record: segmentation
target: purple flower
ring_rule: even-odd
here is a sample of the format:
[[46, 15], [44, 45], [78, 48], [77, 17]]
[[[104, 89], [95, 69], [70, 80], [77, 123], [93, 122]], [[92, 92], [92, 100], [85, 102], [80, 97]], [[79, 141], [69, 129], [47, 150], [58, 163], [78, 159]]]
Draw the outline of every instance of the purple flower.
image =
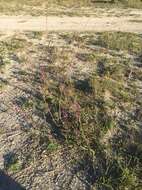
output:
[[72, 109], [75, 113], [76, 118], [79, 120], [81, 112], [81, 108], [80, 105], [76, 102], [72, 105]]
[[41, 76], [41, 80], [44, 82], [46, 78], [46, 74], [43, 66], [42, 68], [41, 66], [40, 70]]
[[63, 111], [61, 111], [63, 119], [66, 120], [70, 117], [69, 116], [68, 112], [64, 109], [61, 110]]

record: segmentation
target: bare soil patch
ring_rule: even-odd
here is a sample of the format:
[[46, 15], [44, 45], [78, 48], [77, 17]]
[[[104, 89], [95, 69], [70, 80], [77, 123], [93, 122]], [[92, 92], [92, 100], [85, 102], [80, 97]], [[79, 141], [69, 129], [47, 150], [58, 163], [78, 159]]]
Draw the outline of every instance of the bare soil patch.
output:
[[60, 17], [54, 17], [48, 16], [50, 17], [41, 16], [37, 17], [25, 16], [0, 16], [0, 31], [5, 31], [3, 32], [10, 31], [74, 31], [78, 32], [83, 31], [93, 31], [97, 32], [110, 31], [117, 31], [128, 32], [141, 33], [142, 31], [142, 26], [139, 21], [142, 19], [142, 15], [141, 13], [137, 19], [135, 15], [126, 16], [122, 16], [118, 17], [114, 16], [102, 16], [101, 18], [97, 17], [70, 17], [66, 16]]

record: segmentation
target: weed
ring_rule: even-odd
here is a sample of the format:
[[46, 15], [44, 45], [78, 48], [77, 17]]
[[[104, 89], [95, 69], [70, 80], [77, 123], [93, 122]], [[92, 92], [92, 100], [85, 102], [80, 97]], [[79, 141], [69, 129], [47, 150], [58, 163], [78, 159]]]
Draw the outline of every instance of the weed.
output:
[[47, 150], [51, 152], [56, 151], [58, 148], [58, 144], [54, 143], [49, 143], [48, 147], [47, 145]]
[[6, 154], [4, 157], [5, 165], [5, 169], [9, 171], [14, 173], [20, 171], [22, 168], [23, 167], [22, 164], [15, 153], [9, 152], [11, 153]]
[[112, 49], [128, 51], [130, 53], [134, 53], [139, 54], [142, 50], [142, 39], [141, 37], [134, 34], [128, 33], [125, 34], [120, 32], [117, 33], [105, 32], [102, 34], [100, 34], [100, 35], [94, 44], [102, 46], [108, 48]]
[[[90, 188], [101, 189], [114, 189], [118, 190], [125, 189], [141, 189], [141, 165], [142, 161], [141, 134], [141, 86], [139, 85], [141, 80], [141, 67], [135, 63], [135, 56], [138, 56], [137, 62], [139, 63], [141, 59], [141, 38], [139, 35], [122, 33], [74, 34], [62, 34], [58, 35], [54, 33], [56, 43], [62, 38], [67, 46], [52, 46], [32, 44], [32, 47], [37, 55], [35, 59], [33, 59], [36, 66], [27, 71], [22, 68], [13, 72], [14, 77], [26, 84], [21, 96], [15, 98], [13, 102], [17, 115], [21, 114], [22, 122], [19, 122], [22, 131], [24, 123], [30, 123], [30, 127], [25, 130], [25, 135], [28, 135], [26, 158], [29, 157], [28, 161], [34, 159], [35, 163], [37, 158], [44, 158], [44, 154], [54, 156], [58, 151], [60, 147], [63, 152], [68, 149], [68, 157], [76, 151], [72, 164], [79, 164], [79, 168], [75, 169], [81, 171]], [[19, 157], [12, 153], [5, 156], [5, 167], [7, 171], [18, 172], [21, 168]], [[6, 55], [10, 52], [22, 50], [27, 53], [27, 45], [23, 49], [24, 40], [21, 45], [16, 45], [20, 40], [17, 41], [11, 46], [4, 45], [0, 50]], [[86, 74], [80, 68], [83, 67], [91, 68]], [[88, 43], [95, 44], [94, 49], [91, 49]], [[4, 58], [2, 57], [2, 63], [4, 63]], [[30, 52], [31, 58], [33, 52]]]

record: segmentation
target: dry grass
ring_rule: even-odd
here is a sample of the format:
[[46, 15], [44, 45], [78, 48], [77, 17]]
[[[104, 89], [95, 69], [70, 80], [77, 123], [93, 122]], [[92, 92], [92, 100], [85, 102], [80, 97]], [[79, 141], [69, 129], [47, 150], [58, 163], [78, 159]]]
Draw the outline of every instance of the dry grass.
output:
[[[42, 33], [37, 35], [32, 33], [23, 34], [23, 41], [18, 38], [11, 39], [15, 45], [11, 47], [10, 43], [3, 43], [4, 51], [16, 54], [22, 62], [22, 67], [17, 68], [13, 76], [24, 83], [25, 89], [21, 89], [27, 93], [32, 89], [32, 94], [28, 95], [16, 96], [13, 101], [23, 113], [28, 113], [27, 119], [31, 126], [23, 129], [23, 134], [27, 134], [30, 140], [30, 144], [27, 144], [29, 151], [21, 149], [24, 153], [24, 164], [21, 168], [21, 160], [14, 159], [5, 169], [14, 174], [29, 166], [34, 156], [34, 162], [45, 154], [49, 156], [56, 156], [59, 148], [69, 149], [69, 157], [76, 149], [77, 152], [71, 163], [75, 165], [79, 163], [83, 167], [83, 171], [88, 173], [84, 175], [90, 188], [101, 189], [135, 189], [139, 190], [142, 188], [141, 179], [142, 152], [141, 141], [141, 130], [140, 126], [141, 120], [141, 100], [140, 89], [138, 85], [142, 79], [141, 63], [140, 62], [142, 49], [141, 36], [132, 34], [120, 33], [100, 33], [98, 34], [90, 33], [72, 34], [74, 33], [49, 34], [44, 36], [46, 44], [41, 44], [40, 37], [44, 37]], [[31, 58], [35, 58], [29, 62], [27, 58], [29, 54]], [[30, 45], [24, 46], [28, 38]], [[34, 40], [39, 43], [34, 44]], [[120, 41], [125, 41], [125, 45]], [[20, 148], [17, 153], [20, 154]], [[21, 52], [22, 47], [22, 54], [18, 54]]]
[[126, 2], [126, 6], [133, 8], [142, 8], [142, 1], [140, 0], [129, 0]]
[[87, 15], [87, 16], [91, 14], [93, 15], [97, 7], [98, 8], [105, 8], [103, 9], [118, 8], [142, 8], [142, 2], [139, 0], [120, 1], [117, 1], [113, 3], [103, 3], [93, 2], [90, 0], [81, 0], [77, 1], [73, 0], [46, 0], [48, 1], [42, 0], [28, 0], [30, 1], [25, 0], [21, 1], [17, 0], [0, 0], [0, 8], [1, 14], [11, 15], [12, 14], [16, 15], [20, 14], [24, 14], [24, 15], [28, 14], [33, 15], [65, 15], [63, 14], [72, 16], [75, 15]]

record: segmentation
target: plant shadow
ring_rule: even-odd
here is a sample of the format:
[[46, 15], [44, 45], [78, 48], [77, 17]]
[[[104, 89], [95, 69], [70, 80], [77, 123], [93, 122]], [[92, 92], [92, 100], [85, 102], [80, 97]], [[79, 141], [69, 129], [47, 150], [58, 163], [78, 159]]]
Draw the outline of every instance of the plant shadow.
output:
[[0, 171], [0, 190], [25, 190], [25, 188], [23, 187], [17, 182], [9, 176], [6, 174], [1, 170]]
[[[22, 95], [20, 96], [15, 97], [15, 98], [13, 101], [14, 105], [22, 112], [23, 112], [19, 117], [18, 116], [20, 125], [23, 130], [27, 130], [32, 128], [36, 126], [37, 125], [38, 129], [40, 125], [42, 126], [44, 122], [45, 128], [49, 129], [54, 139], [55, 139], [60, 142], [64, 142], [62, 141], [66, 139], [65, 138], [61, 131], [61, 128], [58, 126], [57, 125], [51, 115], [48, 111], [43, 109], [42, 105], [44, 104], [44, 100], [43, 95], [40, 91], [38, 87], [42, 85], [41, 74], [38, 70], [39, 70], [41, 69], [39, 67], [37, 70], [31, 69], [30, 71], [26, 71], [21, 69], [15, 69], [17, 70], [13, 72], [13, 77], [17, 78], [15, 79], [27, 85], [22, 86], [17, 86], [17, 87], [21, 92], [22, 90]], [[26, 109], [31, 106], [32, 111], [31, 116], [29, 113], [29, 118], [38, 117], [38, 125], [37, 122], [35, 126], [29, 122], [27, 118], [24, 116], [24, 112], [22, 109], [23, 106], [27, 108], [24, 109]], [[32, 105], [29, 105], [29, 103], [30, 100]]]

